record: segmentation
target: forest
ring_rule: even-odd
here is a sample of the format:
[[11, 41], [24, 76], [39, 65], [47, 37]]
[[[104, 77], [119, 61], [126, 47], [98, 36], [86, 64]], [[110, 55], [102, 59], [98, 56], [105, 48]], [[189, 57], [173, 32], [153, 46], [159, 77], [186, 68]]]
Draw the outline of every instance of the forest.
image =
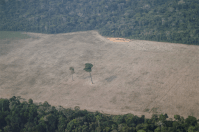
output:
[[19, 96], [17, 97], [13, 96], [12, 98], [8, 99], [0, 98], [0, 132], [194, 132], [199, 131], [199, 126], [198, 121], [194, 116], [189, 116], [185, 119], [179, 115], [174, 115], [174, 120], [168, 118], [168, 114], [153, 114], [150, 120], [143, 115], [140, 117], [132, 114], [118, 115], [111, 115], [98, 112], [90, 112], [86, 110], [80, 110], [80, 107], [76, 106], [74, 109], [70, 108], [66, 109], [60, 106], [55, 107], [50, 105], [46, 100], [44, 103], [34, 103], [32, 99], [26, 101]]
[[102, 36], [121, 37], [133, 39], [147, 40], [158, 41], [199, 45], [199, 0], [96, 0], [94, 1], [88, 0], [16, 0], [0, 0], [0, 31], [20, 31], [44, 33], [52, 34], [91, 30], [97, 30]]

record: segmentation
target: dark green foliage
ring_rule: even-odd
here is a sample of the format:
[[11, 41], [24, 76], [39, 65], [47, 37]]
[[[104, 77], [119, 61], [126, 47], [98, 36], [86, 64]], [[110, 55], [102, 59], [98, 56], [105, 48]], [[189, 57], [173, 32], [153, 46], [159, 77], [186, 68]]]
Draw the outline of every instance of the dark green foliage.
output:
[[0, 99], [0, 110], [5, 111], [9, 111], [9, 100], [7, 99]]
[[175, 121], [167, 121], [166, 118], [168, 118], [167, 114], [153, 115], [151, 119], [147, 119], [143, 116], [139, 117], [135, 115], [131, 114], [121, 115], [108, 115], [97, 112], [89, 112], [86, 110], [81, 110], [77, 105], [74, 110], [70, 109], [65, 109], [61, 107], [57, 107], [51, 106], [46, 100], [43, 104], [41, 103], [38, 105], [34, 104], [32, 99], [29, 99], [28, 103], [25, 101], [21, 103], [18, 97], [14, 96], [8, 100], [9, 99], [0, 99], [0, 105], [3, 101], [4, 105], [4, 109], [0, 109], [0, 132], [6, 132], [10, 131], [17, 132], [33, 132], [31, 131], [43, 132], [95, 132], [99, 131], [104, 132], [169, 132], [194, 132], [199, 130], [199, 126], [195, 117], [190, 116], [184, 120], [184, 118], [178, 115], [174, 115]]
[[60, 33], [91, 30], [98, 30], [103, 36], [124, 37], [135, 39], [162, 41], [199, 45], [199, 10], [198, 12], [199, 4], [198, 0], [182, 0], [184, 1], [176, 0], [95, 0], [97, 1], [79, 0], [39, 0], [33, 1], [22, 0], [18, 1], [10, 0], [0, 0], [0, 30], [5, 31], [23, 31], [47, 33]]
[[33, 104], [33, 100], [31, 99], [29, 99], [28, 102], [29, 104]]
[[84, 71], [85, 69], [85, 71], [90, 73], [90, 76], [92, 84], [93, 84], [91, 73], [93, 65], [90, 63], [86, 63], [85, 66]]
[[196, 118], [192, 116], [188, 116], [187, 120], [186, 118], [185, 121], [186, 125], [189, 126], [193, 126], [197, 125], [197, 119]]
[[88, 72], [91, 72], [92, 70], [93, 65], [90, 63], [86, 63], [85, 66], [84, 70]]

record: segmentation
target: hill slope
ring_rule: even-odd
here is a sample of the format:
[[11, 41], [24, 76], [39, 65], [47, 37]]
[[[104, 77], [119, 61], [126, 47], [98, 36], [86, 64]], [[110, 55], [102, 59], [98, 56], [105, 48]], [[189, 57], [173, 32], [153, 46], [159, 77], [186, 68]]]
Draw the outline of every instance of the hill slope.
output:
[[0, 30], [19, 31], [24, 31], [46, 33], [63, 33], [76, 31], [95, 30], [99, 30], [101, 34], [106, 36], [125, 37], [136, 39], [142, 39], [160, 41], [173, 42], [189, 44], [198, 44], [199, 42], [199, 4], [198, 0], [98, 0], [94, 1], [82, 0], [42, 0], [21, 0], [17, 1], [13, 0], [0, 0]]
[[[162, 113], [166, 113], [172, 115], [178, 114], [183, 116], [192, 115], [199, 118], [198, 111], [198, 96], [199, 76], [198, 63], [199, 51], [199, 46], [191, 46], [159, 42], [135, 40], [128, 42], [112, 42], [101, 36], [95, 31], [84, 32], [70, 33], [51, 35], [44, 34], [28, 33], [32, 38], [23, 40], [1, 41], [1, 45], [12, 47], [8, 52], [0, 56], [0, 97], [5, 97], [20, 96], [27, 99], [31, 98], [38, 102], [42, 102], [47, 101], [53, 105], [60, 105], [66, 107], [71, 107], [78, 106], [82, 109], [104, 111], [102, 112], [114, 114], [131, 113], [138, 115], [147, 114], [151, 114], [155, 112]], [[91, 84], [89, 73], [83, 70], [85, 62], [94, 64], [92, 71], [93, 80], [94, 84]], [[74, 82], [72, 80], [69, 68], [71, 66], [75, 67]]]

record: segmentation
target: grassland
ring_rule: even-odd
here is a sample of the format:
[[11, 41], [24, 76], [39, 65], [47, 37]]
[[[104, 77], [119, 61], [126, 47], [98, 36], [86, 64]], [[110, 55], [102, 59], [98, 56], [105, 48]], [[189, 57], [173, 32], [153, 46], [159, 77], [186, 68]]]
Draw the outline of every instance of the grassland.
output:
[[6, 31], [0, 31], [0, 40], [4, 40], [7, 39], [11, 40], [16, 39], [25, 39], [30, 38], [30, 36], [24, 33], [20, 32]]

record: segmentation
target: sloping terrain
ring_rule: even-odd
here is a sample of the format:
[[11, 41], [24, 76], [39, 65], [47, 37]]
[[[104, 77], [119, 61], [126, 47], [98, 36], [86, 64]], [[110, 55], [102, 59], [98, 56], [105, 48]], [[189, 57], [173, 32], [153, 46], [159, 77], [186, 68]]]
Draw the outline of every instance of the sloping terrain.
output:
[[[0, 97], [20, 96], [26, 99], [32, 98], [35, 102], [42, 102], [47, 101], [52, 105], [60, 105], [67, 108], [77, 106], [83, 109], [113, 114], [117, 114], [132, 113], [138, 115], [144, 114], [149, 117], [153, 113], [166, 113], [172, 116], [176, 114], [184, 116], [192, 115], [199, 118], [199, 93], [198, 89], [199, 83], [199, 46], [193, 46], [149, 41], [133, 40], [129, 42], [113, 42], [101, 36], [95, 31], [82, 32], [50, 35], [45, 34], [27, 33], [32, 37], [27, 39], [7, 41], [5, 40], [0, 42], [0, 45], [6, 47], [6, 51], [0, 50], [5, 53], [0, 55]], [[83, 70], [85, 63], [93, 63], [92, 75], [94, 84], [91, 84], [89, 73]], [[74, 82], [72, 79], [69, 68], [71, 66], [75, 67]]]

